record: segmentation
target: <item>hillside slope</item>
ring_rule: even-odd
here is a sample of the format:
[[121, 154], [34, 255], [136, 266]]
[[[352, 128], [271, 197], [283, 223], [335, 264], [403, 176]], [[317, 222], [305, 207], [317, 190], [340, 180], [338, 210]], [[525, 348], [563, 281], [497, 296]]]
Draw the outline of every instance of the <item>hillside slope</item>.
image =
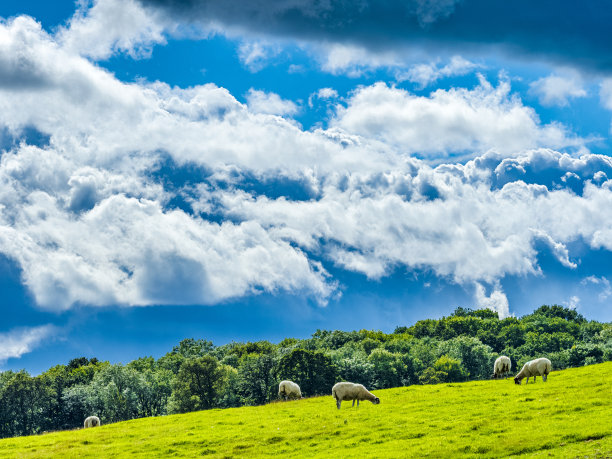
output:
[[292, 402], [274, 403], [265, 406], [206, 411], [123, 422], [92, 429], [51, 433], [43, 435], [0, 440], [0, 457], [48, 457], [53, 455], [67, 457], [167, 456], [188, 457], [276, 456], [303, 457], [321, 456], [350, 457], [452, 457], [482, 453], [489, 457], [513, 455], [572, 457], [579, 456], [612, 457], [612, 361], [602, 364], [553, 372], [546, 384], [539, 378], [536, 384], [516, 386], [512, 379], [409, 387], [375, 391], [382, 401], [376, 406], [364, 401], [358, 409], [343, 401], [342, 410], [337, 410], [331, 395]]

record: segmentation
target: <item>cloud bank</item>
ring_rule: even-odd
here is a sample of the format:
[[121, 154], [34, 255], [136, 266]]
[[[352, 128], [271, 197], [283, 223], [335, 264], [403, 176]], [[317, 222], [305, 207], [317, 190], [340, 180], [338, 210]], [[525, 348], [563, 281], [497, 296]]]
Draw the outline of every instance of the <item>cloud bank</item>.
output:
[[[423, 97], [381, 82], [357, 88], [343, 100], [333, 88], [323, 88], [315, 97], [335, 103], [327, 126], [306, 131], [288, 116], [295, 113], [298, 105], [270, 92], [251, 90], [244, 105], [225, 89], [211, 84], [182, 89], [157, 82], [124, 83], [92, 62], [116, 52], [141, 53], [162, 39], [156, 26], [136, 14], [124, 27], [97, 48], [87, 38], [97, 27], [99, 2], [87, 15], [75, 16], [69, 28], [49, 35], [31, 18], [19, 17], [0, 25], [0, 128], [15, 139], [0, 156], [0, 251], [21, 265], [23, 280], [40, 306], [58, 311], [84, 305], [215, 304], [260, 292], [303, 294], [323, 305], [341, 291], [336, 280], [329, 274], [333, 266], [377, 280], [398, 270], [427, 271], [475, 292], [475, 302], [508, 314], [508, 302], [499, 282], [507, 276], [541, 275], [537, 252], [548, 251], [564, 269], [575, 269], [579, 261], [568, 246], [581, 240], [594, 249], [612, 250], [612, 216], [600, 210], [612, 206], [611, 158], [588, 153], [587, 142], [560, 123], [544, 123], [511, 89], [510, 82], [503, 76], [495, 86], [483, 77], [475, 88], [439, 89]], [[268, 11], [274, 24], [294, 12], [307, 23], [335, 6], [283, 1]], [[451, 2], [432, 16], [419, 17], [419, 1], [411, 9], [419, 33], [450, 21], [464, 4]], [[25, 131], [39, 132], [40, 143], [27, 141]], [[205, 3], [222, 20], [221, 3]], [[345, 6], [359, 24], [361, 13], [347, 2]], [[232, 1], [222, 8], [237, 7]]]

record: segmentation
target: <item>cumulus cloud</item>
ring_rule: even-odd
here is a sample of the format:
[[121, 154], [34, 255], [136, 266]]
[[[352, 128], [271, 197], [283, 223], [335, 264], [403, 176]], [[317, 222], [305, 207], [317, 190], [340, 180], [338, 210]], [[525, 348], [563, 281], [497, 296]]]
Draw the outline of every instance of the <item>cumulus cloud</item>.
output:
[[547, 106], [568, 106], [570, 99], [586, 97], [587, 93], [585, 89], [581, 78], [579, 74], [575, 72], [567, 72], [567, 75], [561, 75], [553, 74], [539, 79], [530, 84], [530, 89], [531, 93], [537, 96], [541, 104]]
[[[2, 158], [0, 176], [7, 185], [0, 190], [1, 202], [4, 207], [0, 224], [0, 251], [16, 260], [22, 268], [24, 282], [32, 292], [38, 304], [47, 308], [67, 308], [78, 303], [93, 305], [123, 304], [130, 305], [165, 304], [212, 304], [226, 299], [264, 291], [273, 292], [281, 290], [306, 292], [323, 302], [329, 297], [334, 288], [324, 269], [306, 257], [304, 253], [285, 241], [273, 238], [256, 222], [215, 224], [189, 215], [181, 211], [164, 211], [159, 203], [142, 197], [147, 187], [135, 188], [140, 197], [128, 197], [119, 190], [129, 191], [129, 179], [123, 184], [120, 176], [107, 171], [107, 180], [101, 183], [89, 171], [75, 170], [67, 183], [81, 185], [83, 176], [95, 191], [97, 202], [79, 208], [80, 214], [74, 214], [73, 190], [62, 183], [71, 173], [71, 165], [59, 160], [51, 170], [44, 170], [44, 164], [29, 167], [39, 167], [40, 176], [34, 182], [17, 184], [16, 179], [22, 172], [29, 152], [45, 156], [53, 153], [48, 151], [20, 151]], [[29, 169], [28, 174], [35, 174], [37, 170]], [[158, 200], [164, 198], [161, 193], [155, 196]]]
[[380, 83], [357, 89], [345, 106], [338, 106], [336, 117], [331, 121], [331, 125], [362, 136], [378, 139], [407, 153], [417, 153], [424, 156], [466, 152], [480, 152], [492, 149], [507, 154], [544, 146], [553, 148], [582, 147], [585, 141], [572, 135], [563, 125], [556, 123], [542, 124], [534, 110], [526, 105], [516, 96], [512, 95], [509, 82], [502, 79], [496, 88], [481, 76], [479, 85], [472, 90], [464, 89], [436, 90], [429, 96], [417, 96], [405, 90]]
[[[491, 189], [491, 180], [502, 157], [489, 154], [462, 165], [440, 165], [433, 169], [421, 164], [411, 171], [398, 171], [381, 174], [340, 174], [326, 179], [322, 185], [320, 200], [294, 201], [253, 196], [247, 193], [220, 191], [214, 193], [214, 199], [231, 217], [247, 220], [255, 219], [271, 232], [312, 252], [321, 253], [341, 268], [360, 272], [373, 279], [387, 275], [400, 265], [414, 270], [425, 269], [461, 284], [484, 282], [493, 284], [507, 275], [540, 275], [540, 269], [537, 264], [538, 244], [543, 240], [562, 266], [573, 270], [575, 262], [570, 260], [566, 243], [582, 239], [595, 248], [599, 246], [610, 247], [612, 235], [604, 231], [608, 226], [607, 218], [598, 211], [611, 203], [610, 182], [600, 187], [586, 179], [582, 196], [564, 189], [550, 190], [544, 185], [528, 184], [520, 180], [505, 184], [501, 189]], [[589, 162], [591, 158], [610, 162], [609, 158], [587, 157], [577, 160], [555, 153], [559, 161]]]
[[[216, 304], [228, 299], [265, 292], [304, 293], [322, 304], [339, 291], [329, 269], [333, 265], [377, 280], [399, 269], [423, 270], [465, 286], [492, 285], [492, 293], [482, 292], [480, 299], [505, 314], [499, 281], [508, 275], [539, 275], [538, 250], [549, 250], [566, 270], [577, 264], [568, 248], [571, 241], [582, 240], [592, 247], [612, 251], [612, 221], [604, 209], [612, 207], [611, 158], [587, 154], [574, 156], [551, 149], [584, 145], [560, 124], [542, 124], [533, 110], [512, 94], [507, 80], [493, 86], [484, 79], [473, 89], [439, 90], [424, 98], [382, 83], [361, 87], [343, 101], [329, 87], [317, 96], [335, 100], [337, 106], [329, 127], [304, 131], [296, 122], [269, 113], [287, 112], [289, 105], [274, 94], [252, 91], [247, 105], [239, 102], [227, 90], [211, 84], [182, 89], [159, 83], [122, 83], [59, 38], [47, 34], [32, 18], [20, 17], [0, 25], [0, 127], [17, 138], [27, 125], [48, 137], [44, 145], [30, 145], [25, 139], [11, 144], [0, 156], [0, 252], [19, 262], [25, 283], [40, 306], [62, 310], [76, 305]], [[282, 179], [309, 189], [304, 200], [289, 192], [272, 195], [244, 184], [246, 177], [261, 184]], [[189, 182], [170, 187], [173, 173], [196, 170]], [[445, 154], [466, 153], [471, 159], [462, 164], [443, 163]], [[437, 161], [416, 159], [417, 154]]]
[[57, 328], [52, 325], [43, 325], [43, 326], [24, 328], [17, 328], [6, 332], [0, 333], [0, 364], [4, 363], [11, 358], [18, 358], [25, 354], [30, 352], [37, 347], [44, 341], [48, 339], [57, 333]]
[[262, 91], [251, 88], [246, 95], [247, 103], [250, 110], [254, 113], [260, 113], [278, 115], [295, 115], [299, 109], [298, 105], [292, 101], [283, 99], [276, 93]]
[[58, 42], [68, 51], [95, 59], [106, 59], [116, 52], [126, 53], [133, 57], [146, 57], [150, 55], [153, 46], [165, 42], [164, 30], [166, 26], [157, 13], [144, 10], [136, 0], [95, 0], [92, 5], [87, 1], [81, 1], [79, 7], [67, 26], [60, 29], [57, 34]]
[[478, 307], [490, 309], [498, 313], [499, 318], [502, 319], [509, 316], [509, 302], [498, 283], [489, 296], [487, 296], [484, 286], [479, 283], [475, 284], [476, 291], [475, 295]]

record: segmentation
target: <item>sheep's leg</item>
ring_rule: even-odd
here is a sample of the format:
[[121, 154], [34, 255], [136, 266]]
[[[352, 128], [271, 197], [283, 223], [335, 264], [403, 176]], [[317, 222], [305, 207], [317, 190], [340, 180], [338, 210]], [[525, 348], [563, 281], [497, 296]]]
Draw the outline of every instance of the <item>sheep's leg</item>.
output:
[[359, 407], [359, 399], [357, 399], [357, 407]]
[[337, 400], [337, 408], [340, 409], [341, 405], [341, 400]]
[[355, 399], [353, 399], [352, 406], [353, 408], [355, 405]]

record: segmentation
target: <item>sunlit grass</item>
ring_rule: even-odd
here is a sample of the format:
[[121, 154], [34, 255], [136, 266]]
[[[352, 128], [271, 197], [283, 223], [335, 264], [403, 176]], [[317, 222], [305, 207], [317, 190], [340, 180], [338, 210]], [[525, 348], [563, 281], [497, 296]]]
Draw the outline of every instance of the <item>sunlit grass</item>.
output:
[[612, 362], [603, 364], [552, 372], [548, 382], [517, 386], [512, 379], [411, 387], [374, 391], [381, 400], [380, 406], [362, 402], [359, 409], [344, 401], [341, 410], [337, 410], [332, 395], [297, 401], [272, 403], [266, 406], [207, 411], [123, 422], [91, 429], [52, 433], [36, 436], [0, 440], [0, 457], [115, 457], [119, 456], [234, 457], [272, 456], [295, 457], [415, 457], [498, 456], [612, 457]]

